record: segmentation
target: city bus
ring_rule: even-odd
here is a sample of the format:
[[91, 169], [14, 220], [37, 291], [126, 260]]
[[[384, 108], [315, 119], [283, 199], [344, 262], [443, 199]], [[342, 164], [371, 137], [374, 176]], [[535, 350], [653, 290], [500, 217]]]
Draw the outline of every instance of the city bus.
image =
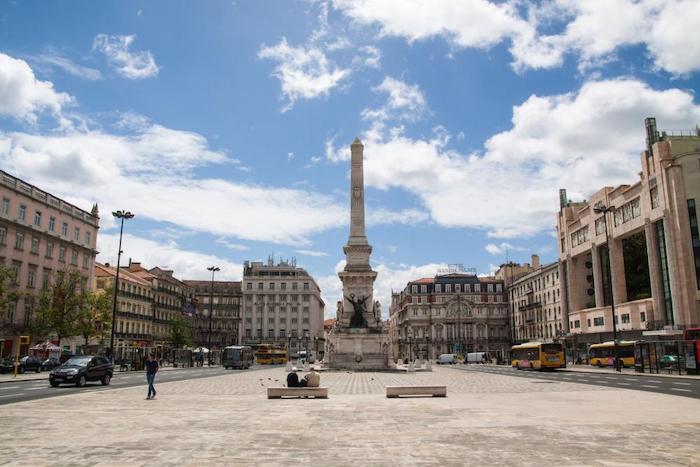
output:
[[253, 363], [254, 357], [254, 353], [251, 347], [247, 346], [226, 346], [222, 356], [222, 366], [226, 369], [232, 368], [245, 369], [249, 368]]
[[255, 359], [258, 364], [283, 364], [287, 363], [287, 351], [277, 346], [270, 344], [258, 344], [256, 348]]
[[511, 350], [511, 363], [513, 368], [521, 369], [525, 368], [535, 370], [552, 370], [556, 368], [566, 368], [563, 346], [559, 343], [552, 343], [530, 342], [513, 346]]
[[[599, 367], [608, 366], [614, 366], [614, 341], [611, 341], [602, 343], [590, 345], [589, 350], [590, 365]], [[636, 341], [618, 341], [618, 357], [622, 367], [633, 367], [635, 362], [634, 348]]]

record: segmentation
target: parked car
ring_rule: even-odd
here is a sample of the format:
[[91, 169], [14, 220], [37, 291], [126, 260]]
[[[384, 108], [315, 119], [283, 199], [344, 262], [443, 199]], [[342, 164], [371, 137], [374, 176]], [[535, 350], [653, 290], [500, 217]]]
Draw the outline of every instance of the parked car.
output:
[[[42, 360], [40, 358], [33, 356], [25, 356], [19, 359], [19, 364], [17, 370], [19, 374], [29, 371], [34, 371], [38, 373], [41, 369]], [[6, 358], [2, 363], [0, 367], [0, 372], [5, 373], [14, 373], [15, 358]]]
[[660, 367], [664, 368], [671, 367], [677, 367], [678, 363], [678, 356], [674, 355], [664, 355], [659, 359], [659, 363]]
[[113, 374], [113, 365], [107, 357], [97, 356], [74, 356], [59, 367], [51, 371], [49, 378], [51, 387], [57, 387], [61, 384], [74, 384], [80, 387], [85, 386], [88, 381], [99, 381], [104, 385], [109, 385]]
[[0, 362], [0, 374], [3, 373], [10, 373], [14, 372], [14, 368], [15, 360], [13, 357], [7, 357]]
[[61, 363], [59, 359], [55, 357], [50, 357], [43, 361], [41, 366], [41, 370], [44, 371], [49, 371], [61, 365]]

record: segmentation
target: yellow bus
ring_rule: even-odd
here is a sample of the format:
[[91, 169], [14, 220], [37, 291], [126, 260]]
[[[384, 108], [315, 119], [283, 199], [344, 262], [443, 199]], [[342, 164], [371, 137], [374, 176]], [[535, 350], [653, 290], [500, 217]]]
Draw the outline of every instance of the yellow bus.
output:
[[566, 367], [563, 345], [556, 343], [551, 343], [532, 342], [513, 346], [511, 350], [511, 362], [513, 368], [522, 369], [545, 370]]
[[[602, 343], [590, 345], [589, 349], [590, 365], [599, 367], [608, 366], [614, 366], [614, 342], [611, 341]], [[634, 346], [637, 341], [618, 341], [618, 357], [623, 367], [627, 366], [632, 367], [635, 363]]]
[[257, 364], [285, 364], [287, 361], [287, 351], [284, 349], [272, 344], [257, 344], [255, 356]]

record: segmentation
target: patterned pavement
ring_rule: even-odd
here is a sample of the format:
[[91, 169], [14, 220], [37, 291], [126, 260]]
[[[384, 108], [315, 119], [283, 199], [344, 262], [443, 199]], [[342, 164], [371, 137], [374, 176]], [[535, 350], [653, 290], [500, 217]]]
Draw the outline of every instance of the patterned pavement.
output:
[[[285, 378], [284, 369], [274, 368], [251, 372], [232, 372], [223, 376], [159, 384], [157, 400], [145, 401], [146, 386], [78, 394], [0, 406], [0, 465], [171, 465], [175, 466], [312, 464], [326, 466], [369, 465], [700, 465], [700, 447], [696, 441], [700, 424], [700, 401], [694, 399], [565, 382], [542, 382], [532, 379], [435, 367], [433, 372], [402, 373], [322, 373], [321, 384], [329, 387], [329, 400], [299, 399], [266, 400], [265, 387], [280, 384]], [[448, 398], [384, 398], [384, 386], [399, 384], [447, 384]]]

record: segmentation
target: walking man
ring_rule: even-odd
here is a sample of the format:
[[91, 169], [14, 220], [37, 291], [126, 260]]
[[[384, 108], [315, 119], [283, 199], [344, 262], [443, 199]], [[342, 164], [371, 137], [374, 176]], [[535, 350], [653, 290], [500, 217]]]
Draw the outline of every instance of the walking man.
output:
[[147, 400], [155, 399], [156, 395], [156, 391], [154, 385], [155, 376], [158, 371], [159, 367], [158, 361], [155, 359], [155, 355], [152, 353], [148, 355], [148, 359], [146, 362], [146, 371], [148, 386], [148, 391]]

